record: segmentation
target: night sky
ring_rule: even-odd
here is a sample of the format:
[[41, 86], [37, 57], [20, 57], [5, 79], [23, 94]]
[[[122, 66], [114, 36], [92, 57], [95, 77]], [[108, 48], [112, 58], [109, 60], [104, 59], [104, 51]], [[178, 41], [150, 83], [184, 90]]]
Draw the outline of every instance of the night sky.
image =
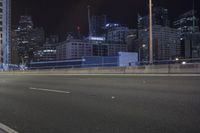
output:
[[[147, 14], [148, 10], [147, 8], [148, 4], [148, 0], [95, 0], [91, 1], [87, 0], [12, 0], [12, 19], [13, 27], [18, 23], [20, 15], [32, 15], [35, 26], [40, 27], [44, 27], [46, 34], [58, 34], [62, 35], [76, 30], [76, 26], [80, 25], [81, 29], [81, 33], [86, 35], [88, 31], [87, 24], [87, 6], [89, 2], [92, 10], [92, 14], [100, 15], [103, 14], [107, 15], [109, 22], [115, 22], [120, 23], [126, 25], [131, 28], [136, 27], [137, 17], [137, 12], [143, 15]], [[192, 9], [192, 0], [154, 0], [154, 6], [161, 6], [169, 9], [169, 15], [171, 21], [180, 14]], [[200, 0], [195, 0], [195, 8], [200, 14]]]

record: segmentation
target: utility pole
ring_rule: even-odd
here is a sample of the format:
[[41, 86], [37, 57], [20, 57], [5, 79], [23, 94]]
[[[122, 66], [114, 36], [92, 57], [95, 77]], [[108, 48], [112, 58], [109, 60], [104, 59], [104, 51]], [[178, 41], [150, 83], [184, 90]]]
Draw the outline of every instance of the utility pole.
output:
[[149, 0], [149, 63], [152, 64], [153, 64], [153, 42], [152, 27], [153, 23], [152, 22], [152, 0]]

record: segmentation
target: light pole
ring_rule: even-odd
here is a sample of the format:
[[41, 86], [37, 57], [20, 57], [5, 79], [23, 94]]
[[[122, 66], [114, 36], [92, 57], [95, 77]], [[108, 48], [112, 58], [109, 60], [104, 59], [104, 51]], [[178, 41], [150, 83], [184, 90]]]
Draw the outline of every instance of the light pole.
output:
[[152, 64], [153, 64], [153, 42], [152, 27], [152, 23], [153, 25], [152, 20], [152, 0], [149, 0], [149, 63]]
[[143, 53], [144, 54], [144, 50], [146, 47], [145, 43], [144, 45], [143, 43], [142, 48], [140, 45], [139, 50], [139, 61], [141, 65], [141, 49], [143, 50], [142, 54]]

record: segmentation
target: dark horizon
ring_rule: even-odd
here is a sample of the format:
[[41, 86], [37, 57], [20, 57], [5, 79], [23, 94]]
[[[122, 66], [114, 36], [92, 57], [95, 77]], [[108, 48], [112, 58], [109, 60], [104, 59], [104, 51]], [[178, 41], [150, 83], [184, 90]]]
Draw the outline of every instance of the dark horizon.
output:
[[[120, 23], [127, 26], [131, 28], [136, 28], [137, 24], [137, 14], [146, 15], [148, 12], [148, 0], [131, 0], [115, 1], [115, 3], [111, 0], [103, 1], [105, 0], [98, 0], [90, 2], [83, 0], [60, 0], [57, 2], [50, 0], [46, 0], [38, 1], [41, 3], [37, 3], [38, 0], [16, 0], [12, 2], [12, 22], [15, 27], [18, 23], [20, 15], [28, 15], [32, 16], [35, 27], [44, 27], [45, 31], [47, 35], [54, 34], [64, 35], [69, 32], [74, 32], [77, 26], [81, 26], [81, 34], [86, 35], [88, 34], [87, 17], [87, 5], [89, 4], [91, 5], [92, 15], [107, 15], [108, 21], [113, 22]], [[153, 0], [154, 6], [158, 6], [163, 7], [169, 9], [169, 20], [171, 21], [177, 17], [181, 14], [188, 11], [192, 9], [193, 5], [191, 0], [176, 0], [177, 2], [165, 0], [160, 1], [156, 0]], [[197, 16], [199, 19], [200, 7], [199, 9], [200, 1], [195, 0], [195, 9], [197, 12]], [[179, 5], [179, 7], [176, 6]]]

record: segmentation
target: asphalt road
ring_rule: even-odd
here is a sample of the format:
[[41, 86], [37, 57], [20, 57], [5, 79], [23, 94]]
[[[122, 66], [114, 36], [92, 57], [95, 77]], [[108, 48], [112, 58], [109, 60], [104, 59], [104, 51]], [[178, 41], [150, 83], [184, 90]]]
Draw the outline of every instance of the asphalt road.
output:
[[28, 75], [24, 76], [10, 75], [0, 75], [0, 122], [21, 133], [200, 133], [200, 77], [173, 77], [117, 76], [68, 76]]

